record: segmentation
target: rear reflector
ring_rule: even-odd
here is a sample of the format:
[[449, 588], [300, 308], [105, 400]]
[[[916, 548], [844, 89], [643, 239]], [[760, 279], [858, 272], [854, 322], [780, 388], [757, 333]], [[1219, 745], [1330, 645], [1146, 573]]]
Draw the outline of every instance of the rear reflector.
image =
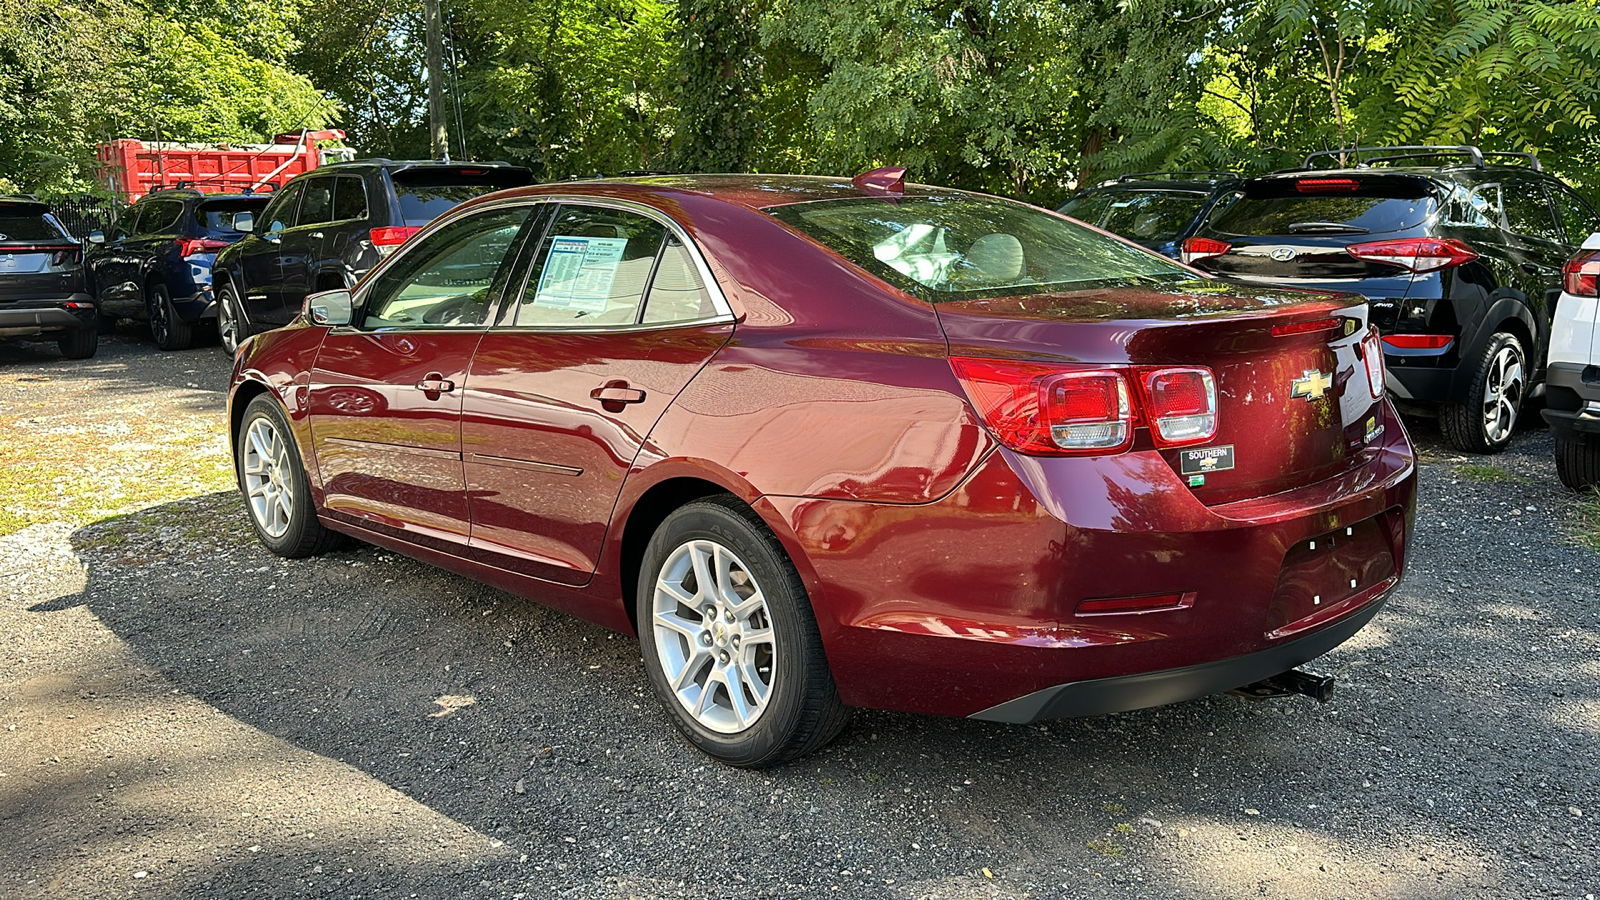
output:
[[1195, 236], [1186, 239], [1182, 242], [1180, 252], [1183, 262], [1190, 265], [1199, 260], [1219, 256], [1228, 252], [1231, 248], [1231, 243], [1211, 238]]
[[420, 226], [389, 226], [371, 229], [369, 236], [371, 242], [381, 255], [386, 256], [391, 253], [413, 235], [422, 230]]
[[1295, 181], [1295, 189], [1301, 193], [1347, 193], [1354, 192], [1360, 189], [1360, 183], [1354, 179], [1344, 178], [1303, 178]]
[[1382, 349], [1376, 329], [1371, 329], [1365, 338], [1357, 345], [1358, 353], [1362, 358], [1367, 376], [1370, 396], [1374, 399], [1382, 398], [1385, 388]]
[[1132, 597], [1087, 599], [1080, 602], [1075, 611], [1077, 615], [1096, 615], [1124, 613], [1140, 613], [1183, 608], [1193, 605], [1194, 594], [1171, 593], [1166, 594]]
[[1441, 349], [1447, 347], [1454, 341], [1454, 337], [1450, 335], [1408, 334], [1390, 334], [1382, 337], [1382, 343], [1397, 349]]
[[1359, 260], [1395, 264], [1416, 273], [1427, 272], [1459, 266], [1479, 258], [1478, 254], [1459, 240], [1432, 238], [1410, 238], [1369, 242], [1349, 245], [1346, 249], [1351, 256]]
[[1338, 329], [1343, 327], [1341, 320], [1333, 317], [1329, 317], [1304, 322], [1280, 324], [1272, 327], [1272, 336], [1280, 337]]
[[1214, 378], [1209, 370], [1201, 368], [1166, 368], [1145, 371], [1143, 375], [1145, 410], [1156, 443], [1160, 446], [1179, 446], [1207, 442], [1215, 436], [1217, 427], [1217, 397]]
[[1600, 297], [1600, 252], [1583, 251], [1566, 262], [1563, 268], [1563, 287], [1566, 293], [1580, 297]]

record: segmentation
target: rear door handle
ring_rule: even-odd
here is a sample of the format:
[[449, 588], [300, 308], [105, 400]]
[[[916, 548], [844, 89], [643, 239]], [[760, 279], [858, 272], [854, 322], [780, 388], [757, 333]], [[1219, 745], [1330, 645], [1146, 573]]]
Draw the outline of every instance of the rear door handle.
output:
[[1520, 264], [1520, 268], [1528, 274], [1543, 277], [1552, 277], [1559, 274], [1558, 270], [1536, 264], [1532, 262], [1524, 262]]
[[608, 382], [605, 386], [596, 388], [591, 391], [591, 399], [597, 400], [605, 404], [626, 404], [643, 402], [646, 396], [643, 390], [630, 388], [625, 380]]
[[437, 394], [453, 392], [455, 388], [454, 382], [443, 378], [441, 373], [429, 373], [414, 387], [426, 393]]

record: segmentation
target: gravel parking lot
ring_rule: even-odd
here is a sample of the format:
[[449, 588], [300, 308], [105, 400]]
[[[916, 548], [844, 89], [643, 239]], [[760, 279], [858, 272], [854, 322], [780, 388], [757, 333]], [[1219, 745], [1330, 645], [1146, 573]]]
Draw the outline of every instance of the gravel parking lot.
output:
[[166, 355], [126, 330], [85, 363], [61, 362], [51, 345], [0, 345], [0, 562], [0, 892], [8, 897], [718, 897], [739, 898], [1242, 897], [1593, 897], [1600, 892], [1600, 591], [1599, 514], [1556, 484], [1548, 433], [1531, 429], [1493, 460], [1455, 457], [1423, 423], [1415, 430], [1426, 457], [1412, 569], [1391, 605], [1355, 639], [1312, 667], [1339, 677], [1332, 703], [1219, 696], [1158, 710], [1021, 727], [863, 711], [825, 752], [778, 771], [744, 772], [715, 766], [680, 741], [647, 691], [635, 641], [372, 547], [294, 563], [273, 558], [255, 542], [229, 484], [221, 416], [228, 363], [214, 346]]

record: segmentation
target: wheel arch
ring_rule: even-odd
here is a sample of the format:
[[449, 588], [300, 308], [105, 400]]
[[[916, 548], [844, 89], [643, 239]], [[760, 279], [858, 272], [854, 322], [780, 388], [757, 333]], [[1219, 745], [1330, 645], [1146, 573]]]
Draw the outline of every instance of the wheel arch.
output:
[[704, 477], [679, 474], [657, 482], [645, 490], [630, 507], [622, 524], [618, 560], [619, 588], [628, 620], [637, 634], [638, 627], [636, 601], [637, 583], [645, 550], [653, 534], [672, 512], [691, 502], [710, 496], [725, 494], [739, 495], [728, 487]]
[[1462, 337], [1464, 344], [1458, 355], [1460, 362], [1451, 381], [1450, 402], [1465, 403], [1471, 399], [1472, 383], [1477, 367], [1470, 362], [1476, 360], [1496, 333], [1505, 332], [1512, 334], [1522, 343], [1528, 366], [1528, 389], [1532, 388], [1534, 374], [1543, 370], [1539, 360], [1538, 326], [1525, 300], [1520, 294], [1503, 296], [1492, 304], [1475, 331], [1469, 335], [1463, 332]]

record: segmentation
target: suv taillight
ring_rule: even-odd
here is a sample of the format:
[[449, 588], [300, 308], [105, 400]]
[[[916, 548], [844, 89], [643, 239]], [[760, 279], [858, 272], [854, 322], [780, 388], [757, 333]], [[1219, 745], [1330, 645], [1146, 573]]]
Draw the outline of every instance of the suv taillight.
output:
[[1398, 265], [1416, 273], [1421, 273], [1459, 266], [1480, 258], [1478, 254], [1460, 240], [1433, 238], [1407, 238], [1359, 243], [1347, 246], [1347, 252], [1354, 258], [1365, 261], [1382, 262]]
[[228, 247], [230, 242], [207, 238], [177, 238], [180, 256], [187, 257], [196, 253], [216, 251]]
[[1600, 297], [1600, 252], [1592, 251], [1581, 251], [1566, 262], [1563, 268], [1563, 290], [1570, 295], [1582, 297]]
[[1199, 260], [1223, 255], [1231, 249], [1231, 243], [1211, 238], [1195, 236], [1186, 239], [1182, 242], [1180, 252], [1183, 263], [1191, 265]]
[[[1105, 455], [1123, 452], [1132, 445], [1135, 426], [1149, 422], [1153, 441], [1159, 446], [1178, 446], [1208, 441], [1215, 435], [1217, 398], [1213, 374], [1204, 368], [1161, 368], [1054, 365], [1006, 360], [954, 357], [949, 360], [967, 395], [995, 437], [1008, 448], [1024, 454], [1050, 456]], [[1136, 402], [1129, 383], [1139, 383], [1143, 392]]]
[[62, 268], [76, 266], [81, 263], [82, 251], [78, 249], [64, 249], [55, 251], [51, 258], [51, 265], [57, 268]]
[[1385, 388], [1383, 352], [1379, 334], [1376, 328], [1371, 328], [1366, 336], [1358, 345], [1358, 352], [1363, 361], [1371, 397], [1376, 400], [1382, 398]]
[[386, 256], [390, 254], [412, 236], [423, 229], [419, 226], [389, 226], [371, 229], [368, 237], [381, 256]]

